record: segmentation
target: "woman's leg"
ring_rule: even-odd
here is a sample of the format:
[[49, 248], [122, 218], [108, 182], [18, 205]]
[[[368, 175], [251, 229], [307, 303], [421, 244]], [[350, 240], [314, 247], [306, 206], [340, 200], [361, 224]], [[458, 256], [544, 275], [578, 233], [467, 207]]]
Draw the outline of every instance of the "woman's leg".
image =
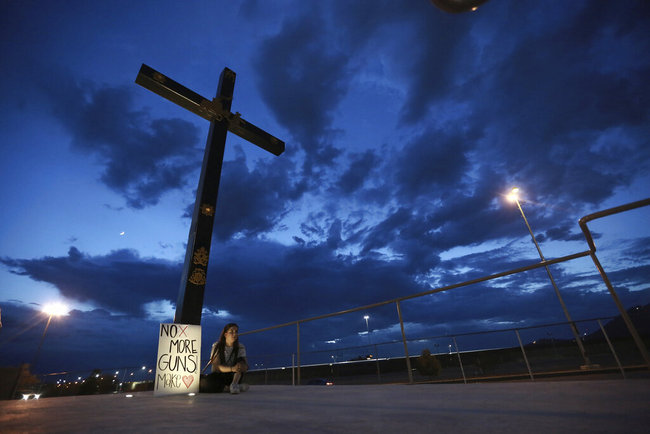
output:
[[215, 372], [201, 378], [200, 387], [200, 392], [205, 393], [220, 393], [224, 392], [224, 388], [229, 385], [232, 381], [232, 375], [234, 374], [226, 373]]
[[246, 392], [249, 388], [247, 384], [240, 383], [243, 379], [245, 374], [241, 373], [235, 373], [233, 377], [233, 380], [229, 388], [231, 394], [237, 394], [241, 392]]

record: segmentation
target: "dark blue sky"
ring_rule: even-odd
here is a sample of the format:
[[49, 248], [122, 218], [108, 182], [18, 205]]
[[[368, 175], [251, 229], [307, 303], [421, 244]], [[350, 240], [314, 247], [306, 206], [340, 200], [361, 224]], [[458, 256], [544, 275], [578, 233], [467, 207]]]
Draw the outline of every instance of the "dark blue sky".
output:
[[[208, 122], [133, 83], [143, 62], [208, 98], [214, 97], [221, 69], [228, 67], [238, 73], [232, 110], [286, 142], [287, 152], [277, 158], [230, 134], [227, 144], [202, 319], [204, 350], [225, 322], [235, 321], [245, 331], [394, 298], [537, 262], [539, 258], [517, 209], [503, 197], [515, 185], [522, 189], [523, 206], [547, 259], [588, 249], [576, 221], [587, 213], [650, 197], [650, 87], [650, 8], [648, 2], [493, 0], [471, 14], [451, 15], [424, 1], [185, 1], [45, 2], [1, 0], [0, 139], [0, 303], [3, 327], [0, 331], [0, 366], [32, 361], [46, 322], [40, 307], [51, 301], [67, 302], [71, 312], [50, 325], [37, 370], [47, 372], [150, 364], [155, 359], [157, 324], [172, 321]], [[562, 311], [543, 270], [404, 303], [409, 338], [564, 321]], [[643, 209], [593, 223], [599, 254], [626, 307], [650, 302], [649, 210]], [[574, 320], [618, 314], [589, 258], [551, 268]], [[366, 343], [364, 316], [360, 313], [305, 326], [303, 348], [318, 349]], [[246, 340], [251, 355], [293, 350], [295, 329]], [[394, 307], [368, 311], [374, 340], [396, 340], [400, 334]]]

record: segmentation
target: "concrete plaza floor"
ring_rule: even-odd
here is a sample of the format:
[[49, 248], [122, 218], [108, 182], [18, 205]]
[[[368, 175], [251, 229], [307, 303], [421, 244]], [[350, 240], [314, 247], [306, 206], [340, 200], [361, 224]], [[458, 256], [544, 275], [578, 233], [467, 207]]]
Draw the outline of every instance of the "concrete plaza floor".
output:
[[219, 394], [200, 394], [193, 397], [182, 395], [155, 397], [152, 392], [135, 393], [131, 399], [122, 394], [65, 397], [23, 401], [0, 401], [0, 433], [27, 432], [156, 432], [303, 433], [357, 433], [362, 432], [385, 433], [501, 433], [505, 432], [530, 433], [586, 432], [593, 433], [647, 433], [650, 429], [650, 379], [621, 380], [597, 380], [454, 384], [384, 385], [344, 386], [254, 386], [247, 392], [239, 395]]

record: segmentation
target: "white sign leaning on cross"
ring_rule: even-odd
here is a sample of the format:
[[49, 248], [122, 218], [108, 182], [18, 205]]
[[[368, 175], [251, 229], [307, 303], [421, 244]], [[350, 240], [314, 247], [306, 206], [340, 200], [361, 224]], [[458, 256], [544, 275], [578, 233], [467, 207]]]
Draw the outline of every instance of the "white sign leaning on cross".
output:
[[160, 324], [159, 341], [156, 369], [156, 375], [154, 389], [154, 395], [186, 394], [199, 392], [200, 372], [201, 326], [197, 325], [177, 324]]

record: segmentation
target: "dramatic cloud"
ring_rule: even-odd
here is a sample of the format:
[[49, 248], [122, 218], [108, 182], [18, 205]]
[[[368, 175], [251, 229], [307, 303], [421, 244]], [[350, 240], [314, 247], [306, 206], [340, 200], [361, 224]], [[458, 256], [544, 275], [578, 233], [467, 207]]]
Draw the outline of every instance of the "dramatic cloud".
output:
[[342, 194], [349, 195], [364, 187], [364, 184], [373, 170], [380, 164], [380, 158], [371, 149], [361, 154], [354, 154], [350, 156], [350, 161], [349, 166], [346, 171], [342, 174], [337, 184], [340, 189]]
[[171, 190], [185, 187], [188, 176], [195, 173], [199, 164], [200, 153], [194, 152], [199, 141], [197, 127], [186, 121], [177, 118], [165, 119], [153, 119], [144, 111], [137, 111], [133, 105], [132, 89], [124, 87], [99, 87], [89, 82], [85, 88], [65, 73], [43, 84], [46, 93], [51, 99], [54, 114], [71, 133], [73, 148], [96, 157], [98, 165], [104, 168], [100, 178], [103, 183], [124, 197], [129, 207], [138, 209], [157, 204], [163, 194]]
[[[597, 203], [610, 196], [617, 187], [629, 184], [635, 176], [646, 173], [650, 155], [643, 136], [648, 132], [650, 93], [642, 83], [650, 65], [646, 58], [636, 57], [627, 68], [612, 68], [613, 52], [628, 47], [632, 40], [639, 50], [650, 42], [636, 20], [632, 20], [620, 8], [604, 3], [571, 9], [568, 15], [541, 28], [534, 21], [546, 16], [552, 8], [533, 11], [513, 10], [530, 26], [516, 27], [520, 35], [516, 44], [504, 43], [513, 30], [513, 21], [504, 22], [486, 43], [490, 52], [499, 53], [498, 61], [477, 58], [490, 68], [485, 71], [477, 64], [480, 77], [466, 87], [466, 99], [473, 101], [475, 119], [480, 122], [485, 132], [485, 139], [481, 141], [483, 161], [499, 162], [508, 178], [534, 186], [535, 195], [553, 202], [574, 201]], [[642, 13], [648, 15], [648, 7], [642, 7]]]
[[397, 162], [396, 184], [399, 200], [414, 199], [420, 196], [435, 197], [444, 197], [447, 191], [453, 191], [461, 187], [463, 179], [469, 170], [469, 162], [464, 153], [470, 151], [476, 138], [464, 132], [449, 134], [442, 131], [428, 131], [410, 143], [406, 144]]
[[35, 281], [50, 283], [58, 289], [63, 296], [71, 299], [89, 303], [116, 313], [127, 313], [134, 316], [144, 316], [144, 304], [155, 300], [166, 299], [175, 302], [180, 281], [181, 265], [162, 260], [140, 258], [137, 253], [131, 250], [114, 251], [104, 256], [91, 257], [82, 253], [76, 247], [71, 247], [66, 257], [48, 257], [36, 259], [14, 259], [2, 258], [0, 261], [10, 268], [15, 274], [28, 276]]
[[273, 111], [278, 121], [294, 135], [296, 142], [306, 153], [305, 171], [308, 176], [316, 166], [329, 166], [339, 153], [328, 139], [331, 128], [332, 113], [345, 93], [348, 73], [346, 69], [347, 57], [327, 40], [321, 28], [328, 24], [317, 14], [310, 11], [310, 21], [300, 17], [287, 20], [278, 34], [262, 43], [259, 50], [260, 56], [254, 61], [257, 68], [265, 73], [258, 76], [258, 86], [266, 103]]

